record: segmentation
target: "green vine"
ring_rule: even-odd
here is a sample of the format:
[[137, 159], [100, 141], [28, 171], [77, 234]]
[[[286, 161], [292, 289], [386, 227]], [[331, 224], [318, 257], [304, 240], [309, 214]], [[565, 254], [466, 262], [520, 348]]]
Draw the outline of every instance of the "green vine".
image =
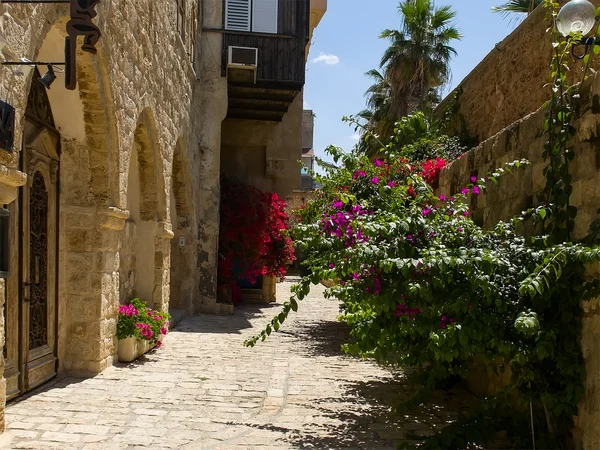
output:
[[[580, 101], [583, 82], [589, 74], [590, 53], [583, 58], [584, 67], [582, 81], [578, 86], [569, 86], [568, 78], [569, 68], [568, 63], [571, 59], [571, 53], [574, 43], [583, 37], [579, 34], [563, 39], [556, 27], [556, 20], [559, 4], [552, 0], [544, 0], [550, 15], [553, 53], [551, 61], [551, 81], [549, 85], [551, 92], [551, 98], [546, 109], [546, 117], [544, 123], [544, 131], [547, 137], [544, 147], [543, 158], [548, 164], [544, 170], [546, 181], [544, 192], [546, 199], [553, 209], [553, 220], [546, 222], [545, 231], [552, 235], [556, 242], [570, 242], [578, 211], [576, 207], [571, 204], [570, 199], [573, 190], [572, 183], [572, 177], [569, 166], [576, 154], [570, 145], [571, 141], [576, 132], [573, 122], [577, 117], [578, 106]], [[592, 50], [597, 55], [600, 51], [600, 46], [595, 45]], [[600, 7], [596, 12], [597, 17], [600, 12]], [[597, 34], [600, 35], [600, 27]]]

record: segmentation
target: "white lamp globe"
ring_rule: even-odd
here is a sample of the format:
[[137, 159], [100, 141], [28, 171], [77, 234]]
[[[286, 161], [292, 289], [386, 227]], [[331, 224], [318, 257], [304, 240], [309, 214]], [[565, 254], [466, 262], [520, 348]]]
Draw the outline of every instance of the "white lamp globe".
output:
[[562, 7], [557, 17], [557, 27], [559, 32], [566, 37], [573, 33], [580, 33], [584, 36], [591, 31], [595, 23], [595, 6], [587, 0], [571, 0]]

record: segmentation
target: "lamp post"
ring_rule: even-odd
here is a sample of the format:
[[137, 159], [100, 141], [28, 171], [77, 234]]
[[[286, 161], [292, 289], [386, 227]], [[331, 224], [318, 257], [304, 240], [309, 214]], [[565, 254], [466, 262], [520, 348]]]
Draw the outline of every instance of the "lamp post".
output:
[[[589, 0], [569, 0], [560, 10], [557, 16], [556, 21], [557, 29], [564, 37], [568, 37], [572, 33], [580, 33], [584, 38], [574, 43], [571, 51], [573, 56], [577, 59], [583, 59], [589, 52], [591, 46], [600, 44], [600, 39], [593, 37], [585, 37], [593, 28], [596, 22], [596, 8]], [[584, 45], [584, 51], [583, 55], [576, 55], [575, 48], [580, 45]]]

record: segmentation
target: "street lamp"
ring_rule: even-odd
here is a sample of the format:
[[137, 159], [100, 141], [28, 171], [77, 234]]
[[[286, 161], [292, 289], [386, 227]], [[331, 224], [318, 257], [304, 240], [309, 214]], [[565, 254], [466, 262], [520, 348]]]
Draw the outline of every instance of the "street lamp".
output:
[[[581, 33], [582, 37], [590, 32], [594, 26], [596, 21], [594, 4], [587, 0], [570, 0], [559, 11], [556, 21], [557, 29], [563, 36], [567, 37], [572, 33]], [[600, 44], [600, 41], [594, 37], [585, 37], [572, 45], [572, 55], [578, 59], [582, 59], [588, 54], [590, 46]], [[577, 45], [585, 45], [585, 50], [583, 55], [576, 55], [574, 51]]]

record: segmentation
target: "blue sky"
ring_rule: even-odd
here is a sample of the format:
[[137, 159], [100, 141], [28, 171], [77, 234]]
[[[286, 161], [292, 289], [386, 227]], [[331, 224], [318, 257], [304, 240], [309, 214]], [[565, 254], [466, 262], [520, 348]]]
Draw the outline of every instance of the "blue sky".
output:
[[[365, 107], [364, 93], [371, 83], [364, 73], [373, 68], [377, 68], [386, 45], [385, 41], [378, 39], [379, 33], [386, 28], [400, 28], [400, 21], [397, 11], [398, 0], [328, 0], [328, 10], [314, 34], [307, 67], [307, 79], [304, 98], [305, 108], [314, 110], [316, 115], [315, 130], [315, 148], [317, 156], [324, 157], [324, 149], [329, 145], [338, 145], [348, 150], [357, 142], [354, 133], [341, 119], [344, 115], [353, 115]], [[457, 12], [456, 24], [463, 34], [463, 39], [455, 45], [458, 55], [451, 63], [453, 78], [446, 92], [460, 82], [485, 56], [491, 49], [514, 29], [516, 23], [492, 12], [491, 8], [503, 0], [437, 0], [437, 4], [451, 4]]]

